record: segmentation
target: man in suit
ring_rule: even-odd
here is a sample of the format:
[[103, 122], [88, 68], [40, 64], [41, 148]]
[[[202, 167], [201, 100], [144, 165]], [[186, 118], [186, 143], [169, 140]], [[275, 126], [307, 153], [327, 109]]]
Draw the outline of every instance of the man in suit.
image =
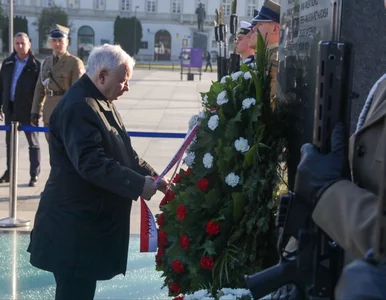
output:
[[[40, 80], [37, 81], [31, 113], [31, 123], [37, 126], [41, 115], [41, 110], [43, 113], [43, 122], [45, 127], [48, 127], [50, 115], [65, 93], [81, 76], [84, 72], [84, 63], [78, 58], [70, 54], [67, 50], [69, 28], [59, 25], [49, 33], [50, 45], [53, 50], [53, 54], [45, 59], [42, 63], [40, 75]], [[49, 135], [46, 133], [47, 141]]]
[[122, 120], [113, 102], [129, 89], [129, 81], [133, 72], [134, 60], [117, 45], [105, 45], [92, 49], [87, 64], [87, 72], [72, 86], [53, 111], [50, 120], [50, 134], [49, 143], [51, 167], [50, 174], [39, 204], [28, 250], [31, 254], [31, 264], [41, 269], [53, 272], [57, 283], [56, 300], [79, 299], [85, 300], [93, 299], [97, 280], [108, 280], [118, 274], [125, 274], [126, 270], [130, 227], [130, 213], [132, 202], [140, 196], [149, 200], [159, 190], [165, 192], [166, 182], [162, 180], [156, 185], [152, 176], [158, 175], [147, 163], [141, 160], [133, 149]]
[[251, 30], [251, 23], [246, 22], [241, 20], [240, 25], [240, 29], [237, 35], [236, 48], [236, 52], [241, 56], [242, 62], [246, 64], [250, 64], [254, 62], [255, 60], [255, 48], [250, 48], [249, 46], [249, 42], [250, 36], [248, 36], [248, 34]]
[[[39, 76], [40, 67], [40, 63], [35, 57], [31, 51], [31, 43], [27, 33], [19, 32], [14, 37], [14, 52], [8, 58], [3, 61], [2, 67], [0, 73], [0, 104], [2, 111], [0, 111], [0, 118], [3, 119], [3, 112], [5, 116], [5, 124], [8, 125], [13, 121], [17, 121], [22, 125], [30, 125], [30, 115], [35, 87]], [[35, 186], [37, 182], [40, 171], [40, 147], [37, 132], [25, 132], [29, 147], [30, 171], [30, 179], [29, 186]], [[0, 179], [0, 183], [8, 183], [10, 179], [10, 132], [6, 131], [6, 138], [7, 169]]]

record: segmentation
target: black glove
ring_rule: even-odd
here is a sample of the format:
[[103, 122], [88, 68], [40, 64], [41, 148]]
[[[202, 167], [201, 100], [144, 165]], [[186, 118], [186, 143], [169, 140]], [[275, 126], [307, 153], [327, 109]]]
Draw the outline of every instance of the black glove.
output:
[[32, 113], [30, 117], [30, 121], [32, 125], [37, 126], [38, 126], [40, 117], [39, 115], [40, 114]]
[[271, 295], [271, 300], [303, 300], [304, 298], [297, 287], [293, 284], [290, 284], [286, 285], [277, 290], [276, 292]]
[[346, 170], [347, 162], [344, 149], [345, 145], [344, 132], [343, 124], [337, 124], [333, 130], [331, 138], [331, 152], [328, 154], [321, 154], [313, 144], [305, 144], [301, 149], [301, 159], [297, 169], [297, 172], [295, 182], [295, 194], [302, 201], [313, 208], [316, 203], [326, 189], [336, 182], [343, 179], [344, 171]]

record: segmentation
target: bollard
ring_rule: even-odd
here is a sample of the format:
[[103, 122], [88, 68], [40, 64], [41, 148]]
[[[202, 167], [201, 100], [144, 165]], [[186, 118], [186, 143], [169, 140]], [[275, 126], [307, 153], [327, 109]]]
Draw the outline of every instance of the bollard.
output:
[[17, 219], [17, 183], [18, 161], [18, 134], [18, 130], [19, 122], [11, 122], [10, 141], [10, 179], [9, 202], [9, 217], [4, 219], [0, 220], [0, 227], [5, 227], [9, 228], [16, 227], [24, 227], [30, 225], [30, 221], [21, 220]]

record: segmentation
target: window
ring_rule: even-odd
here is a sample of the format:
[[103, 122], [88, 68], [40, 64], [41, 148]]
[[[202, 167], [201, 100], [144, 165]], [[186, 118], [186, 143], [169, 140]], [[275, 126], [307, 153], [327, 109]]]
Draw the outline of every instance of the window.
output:
[[148, 12], [152, 13], [156, 12], [156, 0], [147, 0], [146, 3], [146, 12]]
[[105, 10], [106, 6], [106, 0], [94, 0], [95, 8], [97, 10]]
[[257, 2], [259, 1], [255, 0], [248, 0], [247, 3], [247, 16], [253, 18], [255, 8], [256, 10], [258, 5]]
[[133, 1], [129, 0], [120, 0], [121, 4], [120, 10], [121, 9], [123, 11], [131, 11], [131, 7], [132, 3], [131, 2]]
[[79, 9], [80, 5], [80, 0], [68, 0], [68, 8], [73, 9]]
[[46, 0], [42, 1], [44, 7], [50, 7], [54, 5], [54, 3], [55, 5], [54, 0]]
[[227, 16], [231, 15], [231, 9], [232, 1], [230, 0], [222, 0], [222, 5], [224, 5], [224, 15]]
[[172, 0], [172, 13], [177, 14], [181, 13], [181, 1], [179, 0]]

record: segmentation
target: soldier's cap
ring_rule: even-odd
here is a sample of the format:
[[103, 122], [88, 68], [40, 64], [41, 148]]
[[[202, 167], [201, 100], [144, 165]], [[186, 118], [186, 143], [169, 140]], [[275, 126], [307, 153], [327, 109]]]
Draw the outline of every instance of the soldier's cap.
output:
[[277, 3], [270, 0], [266, 0], [263, 5], [259, 13], [252, 21], [261, 22], [273, 22], [280, 23], [280, 5]]
[[254, 9], [254, 11], [253, 18], [251, 22], [250, 29], [251, 29], [256, 26], [257, 23], [258, 22], [253, 20], [258, 16], [259, 12], [257, 9]]
[[61, 39], [68, 38], [69, 31], [70, 29], [64, 26], [57, 24], [56, 23], [56, 28], [50, 31], [49, 39]]
[[241, 21], [240, 24], [240, 29], [238, 33], [239, 34], [241, 34], [245, 35], [249, 33], [251, 29], [251, 23], [245, 21]]

